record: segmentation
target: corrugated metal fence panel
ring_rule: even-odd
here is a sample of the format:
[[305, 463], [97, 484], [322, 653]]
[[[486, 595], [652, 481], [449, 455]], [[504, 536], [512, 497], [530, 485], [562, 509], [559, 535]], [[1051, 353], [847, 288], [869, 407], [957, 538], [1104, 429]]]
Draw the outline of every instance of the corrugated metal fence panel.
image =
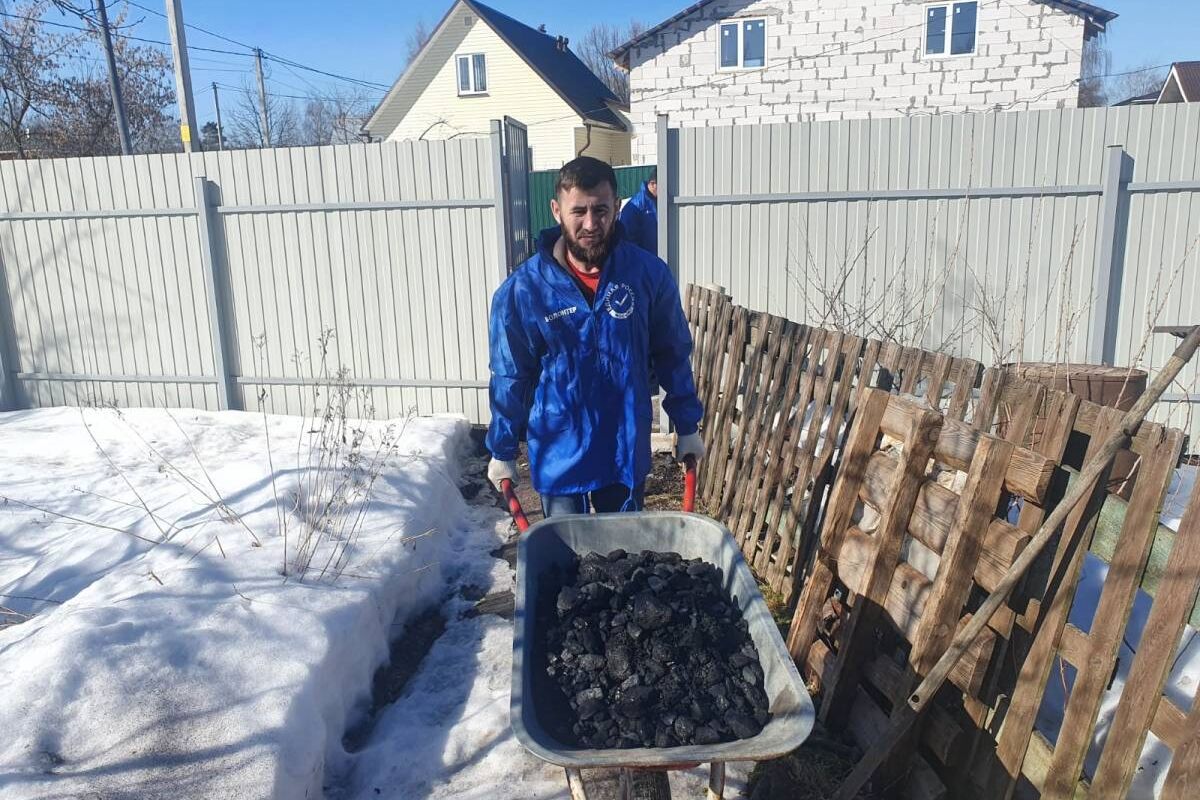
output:
[[[1066, 110], [679, 129], [676, 159], [678, 203], [672, 209], [671, 255], [682, 283], [720, 284], [740, 303], [801, 322], [838, 327], [993, 363], [1021, 360], [1086, 361], [1090, 351], [1094, 297], [1107, 145], [1123, 144], [1134, 162], [1134, 182], [1192, 180], [1199, 176], [1200, 105]], [[1200, 292], [1200, 199], [1194, 191], [1132, 195], [1121, 291], [1117, 362], [1158, 367], [1174, 347], [1171, 338], [1155, 334], [1138, 356], [1149, 325], [1197, 323], [1194, 307]], [[1024, 196], [965, 196], [1026, 186]], [[1195, 367], [1179, 391], [1197, 391]], [[1200, 425], [1193, 419], [1190, 431], [1200, 437]], [[913, 189], [941, 195], [920, 198]], [[779, 201], [779, 193], [803, 197]], [[1155, 295], [1154, 286], [1174, 287]]]
[[[308, 414], [325, 403], [328, 391], [314, 386], [342, 374], [350, 381], [367, 385], [353, 394], [352, 413], [396, 417], [410, 413], [458, 412], [478, 421], [487, 420], [487, 308], [495, 283], [487, 266], [494, 260], [494, 203], [489, 139], [467, 139], [249, 151], [204, 155], [218, 171], [209, 175], [222, 189], [221, 206], [251, 207], [249, 212], [221, 210], [237, 343], [236, 357], [247, 407], [253, 408], [262, 391], [270, 411]], [[382, 209], [253, 210], [255, 206], [389, 202], [413, 202], [413, 207]], [[441, 201], [484, 201], [473, 206], [444, 207]], [[406, 380], [407, 386], [368, 385], [398, 379]]]
[[[212, 332], [194, 178], [204, 176], [215, 185], [220, 207], [212, 214], [215, 262], [228, 281], [233, 356], [227, 368], [241, 386], [243, 407], [255, 410], [261, 391], [268, 411], [310, 414], [330, 393], [324, 388], [314, 397], [315, 384], [343, 378], [363, 387], [352, 392], [351, 413], [395, 417], [408, 413], [461, 412], [477, 422], [487, 421], [487, 313], [496, 282], [496, 202], [490, 139], [464, 140], [0, 163], [0, 249], [12, 319], [12, 340], [20, 405], [39, 406], [111, 401], [121, 405], [218, 407]], [[370, 203], [404, 205], [374, 209]], [[53, 218], [13, 217], [40, 213]]]
[[[195, 334], [208, 329], [195, 216], [159, 213], [163, 210], [189, 210], [195, 206], [188, 162], [174, 155], [147, 155], [128, 158], [94, 158], [7, 162], [0, 167], [4, 209], [9, 212], [52, 215], [58, 212], [147, 210], [146, 215], [101, 215], [83, 218], [8, 219], [0, 222], [0, 245], [11, 309], [19, 396], [30, 406], [113, 402], [120, 405], [205, 406], [216, 402], [214, 388], [204, 383], [144, 379], [148, 376], [197, 379], [212, 375], [210, 339]], [[98, 381], [87, 379], [98, 375], [127, 377], [131, 380]]]

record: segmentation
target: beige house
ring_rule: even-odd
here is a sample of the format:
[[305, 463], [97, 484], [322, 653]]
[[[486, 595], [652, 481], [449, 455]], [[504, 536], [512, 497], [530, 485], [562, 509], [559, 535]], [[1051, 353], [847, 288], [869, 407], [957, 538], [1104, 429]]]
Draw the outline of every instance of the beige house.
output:
[[491, 120], [510, 116], [527, 126], [533, 169], [554, 169], [578, 155], [591, 155], [617, 165], [630, 164], [631, 126], [617, 97], [570, 50], [566, 38], [551, 36], [473, 0], [457, 0], [363, 128], [373, 140], [440, 139], [488, 135]]

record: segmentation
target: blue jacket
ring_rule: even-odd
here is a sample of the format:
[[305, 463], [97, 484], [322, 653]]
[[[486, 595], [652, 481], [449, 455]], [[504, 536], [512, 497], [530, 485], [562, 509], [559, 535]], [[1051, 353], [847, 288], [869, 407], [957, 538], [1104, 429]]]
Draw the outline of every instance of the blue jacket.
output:
[[665, 392], [663, 406], [681, 435], [695, 432], [703, 411], [692, 378], [690, 359], [693, 343], [674, 279], [663, 261], [624, 240], [618, 223], [615, 246], [603, 266], [595, 300], [590, 306], [573, 278], [554, 260], [553, 247], [561, 233], [558, 227], [541, 232], [536, 253], [514, 271], [493, 295], [490, 322], [490, 403], [492, 418], [486, 445], [496, 460], [514, 460], [523, 434], [527, 437], [533, 487], [543, 495], [579, 494], [617, 483], [632, 487], [643, 482], [650, 469], [651, 396], [648, 367], [652, 367]]
[[657, 200], [648, 191], [647, 184], [643, 183], [642, 187], [637, 194], [626, 202], [620, 213], [620, 220], [625, 229], [627, 238], [631, 241], [649, 252], [657, 255], [658, 230], [657, 215]]

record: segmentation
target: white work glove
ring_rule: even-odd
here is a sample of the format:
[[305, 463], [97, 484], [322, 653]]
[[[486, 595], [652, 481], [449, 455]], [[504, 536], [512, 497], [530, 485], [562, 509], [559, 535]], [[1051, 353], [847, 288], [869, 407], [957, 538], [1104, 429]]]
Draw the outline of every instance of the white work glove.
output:
[[692, 434], [677, 436], [675, 457], [677, 461], [681, 461], [688, 455], [693, 455], [697, 462], [701, 461], [705, 454], [705, 447], [699, 433], [692, 433]]
[[487, 471], [487, 475], [489, 480], [498, 492], [501, 491], [501, 481], [505, 479], [511, 480], [514, 486], [517, 484], [517, 470], [515, 461], [503, 461], [492, 458], [489, 463]]

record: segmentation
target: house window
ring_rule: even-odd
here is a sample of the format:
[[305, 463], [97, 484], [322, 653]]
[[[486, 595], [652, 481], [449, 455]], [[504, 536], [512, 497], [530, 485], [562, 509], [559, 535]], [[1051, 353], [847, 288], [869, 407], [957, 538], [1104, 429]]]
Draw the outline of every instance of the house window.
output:
[[948, 56], [969, 55], [975, 52], [976, 41], [978, 2], [959, 2], [926, 6], [925, 56]]
[[462, 95], [487, 93], [486, 59], [484, 54], [458, 55], [457, 62], [458, 94]]
[[719, 63], [721, 69], [739, 69], [764, 67], [766, 43], [765, 19], [746, 19], [722, 23], [719, 27]]

